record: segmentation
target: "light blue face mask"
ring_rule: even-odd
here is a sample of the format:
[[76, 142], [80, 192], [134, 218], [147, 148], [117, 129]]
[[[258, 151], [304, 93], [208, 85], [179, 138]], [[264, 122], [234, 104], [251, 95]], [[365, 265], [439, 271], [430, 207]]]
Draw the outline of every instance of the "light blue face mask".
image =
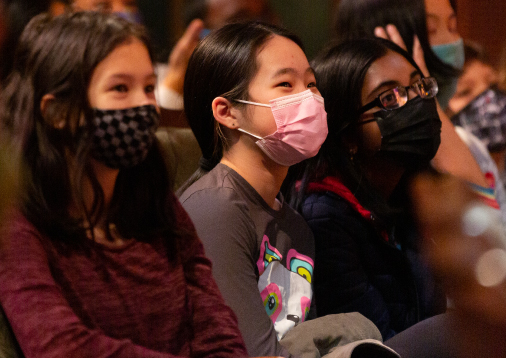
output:
[[445, 44], [437, 45], [431, 47], [433, 51], [441, 61], [459, 70], [463, 68], [465, 59], [464, 44], [463, 39], [461, 38], [457, 40], [457, 41]]
[[[447, 44], [437, 45], [431, 47], [433, 51], [440, 60], [453, 67], [460, 70], [463, 68], [465, 59], [464, 48], [464, 43], [462, 37], [458, 40]], [[438, 101], [443, 109], [446, 109], [450, 100], [456, 91], [458, 79], [458, 77], [442, 79], [438, 77], [439, 90], [437, 97]]]

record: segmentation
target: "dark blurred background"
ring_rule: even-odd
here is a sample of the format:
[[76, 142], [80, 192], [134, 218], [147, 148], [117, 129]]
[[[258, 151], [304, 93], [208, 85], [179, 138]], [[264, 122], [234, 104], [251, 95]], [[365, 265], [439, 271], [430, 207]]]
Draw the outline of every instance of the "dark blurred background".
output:
[[[339, 0], [271, 0], [272, 5], [281, 18], [283, 25], [296, 33], [303, 39], [307, 53], [310, 58], [334, 35], [332, 23]], [[474, 40], [483, 45], [489, 54], [493, 65], [499, 61], [501, 49], [506, 43], [506, 0], [457, 0], [457, 10], [459, 30], [464, 39]], [[186, 0], [138, 0], [145, 22], [151, 30], [153, 38], [159, 49], [162, 57], [168, 56], [169, 50], [184, 30], [182, 15]]]

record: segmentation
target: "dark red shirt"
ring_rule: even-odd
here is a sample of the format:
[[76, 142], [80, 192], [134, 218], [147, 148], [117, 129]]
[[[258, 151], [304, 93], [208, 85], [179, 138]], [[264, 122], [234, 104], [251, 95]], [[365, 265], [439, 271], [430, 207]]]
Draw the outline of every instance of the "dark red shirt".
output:
[[192, 233], [184, 242], [179, 253], [180, 262], [177, 264], [168, 259], [166, 246], [161, 238], [149, 243], [132, 240], [120, 248], [112, 248], [93, 242], [89, 252], [75, 249], [63, 251], [19, 214], [15, 215], [0, 237], [0, 302], [26, 357], [240, 357], [247, 356], [234, 314], [225, 304], [211, 275], [211, 263], [204, 255], [202, 246], [184, 210], [178, 206], [179, 214]]

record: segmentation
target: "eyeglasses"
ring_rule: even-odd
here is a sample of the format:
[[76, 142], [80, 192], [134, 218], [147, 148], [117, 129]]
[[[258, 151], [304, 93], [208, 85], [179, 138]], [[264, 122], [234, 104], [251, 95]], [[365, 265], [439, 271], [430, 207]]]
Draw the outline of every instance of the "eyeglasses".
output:
[[433, 98], [438, 92], [438, 85], [436, 79], [433, 77], [429, 77], [425, 78], [422, 78], [409, 86], [399, 86], [385, 91], [380, 94], [372, 101], [365, 105], [359, 110], [359, 115], [375, 107], [379, 107], [388, 110], [393, 110], [403, 106], [409, 101], [408, 91], [411, 89], [419, 96], [423, 98]]

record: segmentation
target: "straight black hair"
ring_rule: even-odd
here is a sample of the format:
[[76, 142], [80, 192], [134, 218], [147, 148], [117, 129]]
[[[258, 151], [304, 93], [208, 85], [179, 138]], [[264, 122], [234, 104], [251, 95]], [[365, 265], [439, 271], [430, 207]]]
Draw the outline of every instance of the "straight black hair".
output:
[[[10, 78], [0, 97], [0, 123], [25, 161], [25, 188], [21, 206], [23, 213], [38, 229], [53, 239], [73, 243], [86, 243], [86, 229], [93, 228], [104, 209], [104, 193], [91, 167], [90, 158], [93, 124], [93, 113], [88, 100], [87, 90], [94, 70], [114, 49], [135, 39], [139, 40], [146, 46], [152, 59], [152, 52], [145, 30], [141, 27], [116, 16], [93, 12], [82, 12], [62, 15], [53, 19], [48, 15], [39, 15], [28, 24], [21, 37]], [[174, 236], [178, 229], [175, 214], [175, 198], [172, 193], [166, 166], [157, 141], [143, 163], [132, 168], [119, 171], [107, 219], [123, 237], [149, 241], [155, 235]], [[85, 207], [82, 189], [85, 180], [91, 183], [94, 195], [92, 209]], [[55, 98], [47, 107], [43, 116], [40, 108], [41, 98], [49, 93]], [[71, 203], [86, 214], [86, 218], [76, 219], [69, 214]]]
[[[291, 168], [284, 187], [291, 191], [286, 194], [290, 197], [291, 205], [298, 209], [306, 193], [307, 183], [314, 181], [319, 181], [328, 176], [339, 176], [347, 187], [353, 192], [362, 205], [372, 211], [385, 223], [389, 223], [393, 210], [388, 203], [371, 185], [367, 180], [361, 166], [360, 158], [351, 159], [347, 143], [357, 139], [356, 124], [360, 119], [361, 97], [362, 87], [368, 70], [373, 63], [386, 55], [390, 51], [400, 54], [423, 76], [422, 72], [409, 54], [391, 41], [375, 38], [371, 39], [361, 39], [331, 44], [317, 55], [310, 63], [314, 69], [319, 91], [325, 99], [325, 108], [327, 113], [328, 135], [319, 152], [316, 156]], [[295, 186], [297, 181], [301, 181], [300, 185]]]
[[[200, 168], [177, 192], [181, 193], [193, 183], [214, 167], [221, 159], [227, 144], [219, 124], [214, 118], [211, 107], [214, 98], [221, 96], [231, 101], [238, 99], [248, 100], [248, 87], [257, 70], [256, 58], [258, 50], [271, 38], [276, 35], [287, 38], [295, 42], [299, 47], [303, 48], [302, 43], [298, 37], [289, 31], [276, 26], [258, 22], [228, 24], [213, 32], [201, 41], [191, 56], [186, 73], [184, 84], [184, 106], [187, 119], [200, 147], [203, 156]], [[244, 105], [235, 102], [238, 107]]]

